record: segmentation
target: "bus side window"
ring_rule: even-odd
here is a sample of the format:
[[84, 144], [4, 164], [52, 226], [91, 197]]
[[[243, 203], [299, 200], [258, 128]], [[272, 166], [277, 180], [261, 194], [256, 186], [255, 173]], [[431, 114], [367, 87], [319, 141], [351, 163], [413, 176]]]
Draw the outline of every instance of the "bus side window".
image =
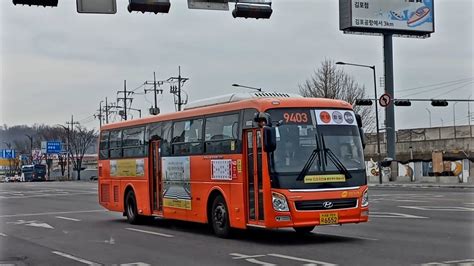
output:
[[123, 157], [143, 157], [145, 149], [144, 144], [144, 139], [145, 127], [141, 126], [140, 127], [124, 129], [122, 135]]
[[161, 149], [161, 153], [163, 156], [167, 156], [171, 155], [172, 151], [171, 153], [172, 129], [172, 123], [170, 122], [164, 122], [162, 125], [162, 133], [161, 137], [162, 137]]
[[202, 153], [202, 133], [203, 119], [193, 119], [195, 120], [179, 121], [174, 123], [173, 126], [172, 151], [172, 155], [178, 155], [197, 154]]
[[108, 159], [109, 157], [109, 131], [102, 131], [100, 135], [99, 154], [99, 159]]
[[242, 120], [242, 128], [244, 129], [256, 127], [254, 120], [255, 114], [259, 112], [258, 111], [257, 109], [246, 109], [243, 111]]
[[205, 131], [205, 145], [206, 149], [205, 152], [209, 154], [217, 154], [234, 153], [240, 151], [239, 130], [239, 114], [230, 114], [228, 115], [224, 115], [206, 118]]
[[122, 131], [120, 130], [115, 130], [111, 131], [109, 136], [110, 158], [121, 158], [122, 156]]

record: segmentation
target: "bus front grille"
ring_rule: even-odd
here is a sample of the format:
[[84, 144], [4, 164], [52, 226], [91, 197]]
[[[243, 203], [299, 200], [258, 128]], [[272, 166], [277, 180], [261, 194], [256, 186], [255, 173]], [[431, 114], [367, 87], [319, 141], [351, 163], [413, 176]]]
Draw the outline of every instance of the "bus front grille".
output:
[[301, 211], [318, 210], [327, 210], [340, 209], [353, 208], [357, 207], [357, 200], [356, 198], [353, 198], [349, 199], [338, 199], [318, 200], [296, 201], [295, 204], [296, 209]]

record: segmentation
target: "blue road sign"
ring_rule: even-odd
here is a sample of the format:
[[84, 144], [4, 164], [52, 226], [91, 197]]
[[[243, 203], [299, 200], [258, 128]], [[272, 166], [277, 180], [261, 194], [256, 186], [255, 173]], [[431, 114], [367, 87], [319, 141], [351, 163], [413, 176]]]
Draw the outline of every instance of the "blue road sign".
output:
[[49, 154], [56, 154], [61, 153], [61, 142], [59, 141], [47, 141], [46, 153]]
[[3, 149], [5, 150], [0, 150], [0, 158], [11, 159], [12, 159], [16, 158], [16, 154], [15, 150], [11, 149]]

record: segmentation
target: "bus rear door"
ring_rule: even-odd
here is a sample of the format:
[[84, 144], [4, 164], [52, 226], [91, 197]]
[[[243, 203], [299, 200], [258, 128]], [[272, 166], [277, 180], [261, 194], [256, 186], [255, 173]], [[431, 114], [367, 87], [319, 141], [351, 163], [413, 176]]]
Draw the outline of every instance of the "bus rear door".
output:
[[163, 213], [163, 203], [162, 194], [163, 196], [162, 190], [163, 186], [162, 182], [161, 167], [160, 140], [152, 140], [150, 147], [150, 160], [149, 175], [150, 181], [149, 179], [150, 188], [151, 208], [153, 214], [162, 215]]

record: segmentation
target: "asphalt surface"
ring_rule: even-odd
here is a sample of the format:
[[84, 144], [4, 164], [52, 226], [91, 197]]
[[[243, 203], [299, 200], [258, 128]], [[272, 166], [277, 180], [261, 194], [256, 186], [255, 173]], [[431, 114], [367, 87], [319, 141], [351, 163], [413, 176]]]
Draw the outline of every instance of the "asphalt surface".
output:
[[365, 224], [317, 227], [309, 236], [296, 235], [292, 229], [236, 231], [234, 239], [220, 239], [214, 236], [205, 225], [176, 221], [156, 220], [144, 225], [129, 225], [120, 213], [106, 211], [97, 203], [97, 183], [81, 182], [50, 182], [46, 183], [0, 183], [0, 264], [23, 265], [239, 265], [421, 265], [474, 265], [474, 188], [442, 188], [370, 187], [370, 222]]

